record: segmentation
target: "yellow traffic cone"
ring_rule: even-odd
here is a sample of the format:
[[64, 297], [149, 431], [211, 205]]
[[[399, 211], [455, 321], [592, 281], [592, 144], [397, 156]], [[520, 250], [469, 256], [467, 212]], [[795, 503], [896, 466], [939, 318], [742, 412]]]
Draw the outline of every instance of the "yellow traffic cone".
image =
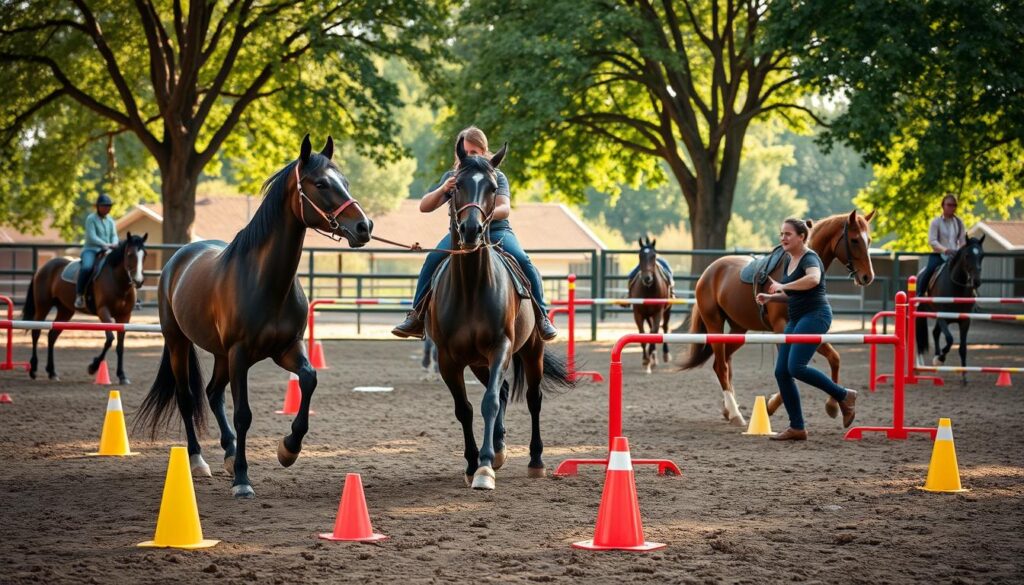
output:
[[124, 415], [119, 391], [113, 390], [109, 392], [107, 409], [100, 441], [99, 451], [89, 455], [98, 456], [123, 456], [138, 455], [130, 450]]
[[756, 396], [754, 405], [747, 431], [741, 434], [748, 435], [773, 436], [774, 434], [771, 428], [770, 419], [767, 410], [765, 396]]
[[957, 493], [969, 491], [962, 488], [958, 468], [958, 464], [954, 444], [950, 418], [940, 418], [939, 424], [931, 458], [926, 483], [921, 489], [932, 492]]
[[191, 475], [188, 453], [186, 447], [172, 446], [154, 540], [139, 543], [138, 547], [166, 547], [186, 549], [196, 549], [212, 547], [221, 541], [217, 540], [204, 540]]

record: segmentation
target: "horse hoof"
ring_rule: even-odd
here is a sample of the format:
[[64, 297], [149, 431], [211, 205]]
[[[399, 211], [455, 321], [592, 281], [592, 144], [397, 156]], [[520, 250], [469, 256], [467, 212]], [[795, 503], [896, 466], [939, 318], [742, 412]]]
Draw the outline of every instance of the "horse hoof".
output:
[[209, 466], [202, 457], [201, 454], [190, 455], [190, 460], [191, 472], [193, 476], [197, 476], [212, 477], [212, 473]]
[[542, 467], [538, 468], [528, 467], [527, 474], [528, 478], [542, 478], [546, 477], [546, 468]]
[[279, 442], [278, 451], [278, 457], [280, 464], [284, 467], [290, 467], [298, 458], [299, 454], [290, 452], [285, 445], [283, 439]]
[[251, 499], [255, 497], [255, 493], [253, 489], [250, 485], [246, 484], [240, 484], [238, 485], [232, 486], [232, 492], [233, 496], [237, 499]]
[[729, 424], [736, 427], [746, 427], [747, 423], [742, 415], [739, 414], [729, 419]]
[[723, 418], [727, 421], [731, 420], [730, 419], [730, 414], [729, 410], [725, 407], [723, 405], [722, 412]]
[[478, 469], [474, 475], [471, 485], [472, 489], [483, 490], [495, 490], [495, 475], [493, 469], [490, 467], [486, 466]]
[[49, 380], [56, 382], [60, 382], [61, 380], [60, 376], [55, 373], [51, 373], [53, 374], [49, 374]]
[[224, 458], [223, 466], [226, 471], [229, 475], [229, 476], [234, 477], [234, 466], [235, 460], [234, 456], [230, 456]]
[[672, 359], [671, 354], [669, 353], [664, 353], [663, 356], [663, 363], [667, 364], [671, 363]]
[[30, 378], [34, 380], [37, 376], [36, 371], [30, 370], [29, 373]]
[[122, 385], [131, 385], [131, 380], [126, 377], [119, 377], [119, 384]]
[[87, 371], [89, 375], [94, 375], [98, 369], [98, 365], [95, 363], [90, 363], [91, 364], [87, 367]]
[[468, 488], [469, 487], [471, 486], [473, 482], [474, 476], [470, 475], [466, 475], [464, 476], [465, 484]]
[[496, 452], [493, 461], [493, 469], [496, 470], [500, 469], [506, 461], [506, 451], [504, 447], [500, 451]]
[[835, 399], [830, 397], [827, 401], [825, 406], [825, 410], [827, 415], [832, 418], [836, 418], [839, 413], [839, 407], [838, 403]]

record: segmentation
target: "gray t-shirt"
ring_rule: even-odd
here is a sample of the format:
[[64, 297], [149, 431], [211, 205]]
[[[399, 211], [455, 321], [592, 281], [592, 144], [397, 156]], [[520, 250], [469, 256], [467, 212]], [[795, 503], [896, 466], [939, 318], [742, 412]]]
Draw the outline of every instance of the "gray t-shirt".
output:
[[[511, 199], [509, 184], [507, 177], [501, 170], [495, 169], [497, 186], [496, 195], [505, 197]], [[453, 170], [447, 170], [441, 177], [437, 183], [430, 187], [429, 191], [433, 191], [439, 188], [441, 185], [455, 174]], [[491, 226], [491, 230], [500, 229], [510, 229], [509, 219], [505, 219], [492, 221]], [[450, 200], [453, 193], [450, 192], [446, 194], [446, 200]]]
[[958, 216], [954, 216], [948, 220], [941, 216], [932, 220], [929, 227], [929, 245], [932, 246], [934, 252], [937, 246], [949, 249], [949, 254], [966, 245], [966, 230], [962, 221]]

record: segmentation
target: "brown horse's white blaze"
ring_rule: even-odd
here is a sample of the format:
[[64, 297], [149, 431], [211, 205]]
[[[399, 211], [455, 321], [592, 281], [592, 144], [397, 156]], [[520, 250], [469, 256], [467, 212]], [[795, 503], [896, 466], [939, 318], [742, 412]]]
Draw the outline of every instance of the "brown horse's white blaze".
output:
[[[740, 282], [740, 270], [751, 261], [750, 256], [723, 256], [711, 264], [702, 274], [695, 287], [696, 304], [691, 313], [690, 331], [696, 333], [723, 333], [727, 323], [731, 333], [744, 333], [748, 331], [771, 331], [781, 334], [787, 322], [787, 308], [785, 303], [771, 303], [766, 306], [763, 320], [755, 299], [756, 292], [751, 285]], [[827, 270], [834, 259], [843, 262], [857, 286], [866, 286], [873, 281], [874, 273], [869, 253], [870, 239], [870, 222], [875, 212], [860, 217], [855, 210], [850, 213], [831, 216], [812, 225], [808, 246], [817, 253]], [[682, 369], [696, 368], [714, 356], [713, 368], [723, 392], [722, 414], [732, 425], [743, 426], [746, 422], [737, 404], [732, 378], [731, 357], [741, 346], [720, 344], [702, 345], [691, 345], [691, 354]], [[821, 344], [817, 351], [829, 361], [832, 380], [839, 382], [840, 356], [830, 344]], [[838, 405], [830, 398], [825, 409], [833, 418], [838, 412]], [[782, 263], [770, 274], [776, 281], [782, 278]], [[774, 408], [779, 402], [776, 395], [769, 401]]]

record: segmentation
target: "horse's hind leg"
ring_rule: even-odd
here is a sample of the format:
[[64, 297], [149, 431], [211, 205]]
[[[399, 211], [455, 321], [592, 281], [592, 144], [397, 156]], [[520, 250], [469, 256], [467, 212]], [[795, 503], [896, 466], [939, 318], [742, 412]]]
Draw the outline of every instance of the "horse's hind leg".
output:
[[[933, 339], [936, 350], [936, 354], [933, 360], [933, 365], [938, 365], [944, 363], [953, 343], [953, 337], [947, 321], [943, 319], [937, 319], [933, 331]], [[940, 332], [946, 342], [940, 349], [939, 340]]]
[[[651, 369], [649, 351], [649, 344], [641, 344], [642, 356], [642, 365], [646, 373], [651, 374]], [[644, 325], [647, 318], [641, 315], [640, 311], [634, 308], [634, 320], [640, 334], [645, 334], [645, 329]]]
[[124, 385], [128, 385], [131, 383], [124, 371], [123, 364], [124, 345], [125, 331], [119, 331], [116, 335], [117, 372], [116, 373], [120, 384]]
[[451, 392], [453, 398], [456, 418], [462, 425], [464, 437], [464, 454], [467, 464], [465, 474], [466, 486], [470, 485], [478, 466], [479, 451], [476, 444], [473, 432], [473, 410], [466, 393], [463, 375], [464, 367], [456, 362], [445, 352], [439, 352], [439, 366], [440, 374]]
[[[823, 343], [817, 347], [817, 353], [825, 357], [829, 364], [831, 372], [832, 381], [838, 385], [841, 360], [838, 352], [831, 344]], [[828, 416], [835, 418], [839, 412], [839, 406], [837, 401], [829, 395], [826, 402], [825, 409]]]
[[225, 389], [229, 381], [229, 372], [227, 358], [216, 354], [212, 376], [205, 391], [211, 409], [217, 421], [221, 435], [220, 443], [224, 451], [224, 468], [231, 476], [234, 472], [235, 446], [235, 434], [227, 417], [225, 402]]
[[546, 476], [545, 466], [542, 457], [544, 444], [541, 437], [540, 424], [540, 417], [542, 402], [541, 382], [543, 375], [543, 344], [536, 343], [528, 352], [520, 352], [523, 360], [527, 388], [526, 399], [531, 418], [530, 461], [528, 465], [528, 477], [538, 478]]
[[305, 347], [301, 340], [297, 340], [286, 352], [274, 361], [283, 368], [298, 375], [301, 394], [301, 399], [298, 413], [292, 423], [291, 433], [283, 438], [278, 447], [278, 459], [282, 466], [288, 467], [294, 463], [300, 453], [303, 439], [308, 430], [308, 420], [311, 398], [317, 385], [317, 372], [311, 365], [305, 353]]
[[[113, 343], [114, 335], [112, 331], [105, 331], [105, 343], [99, 355], [93, 359], [91, 363], [88, 367], [88, 372], [90, 375], [95, 374], [110, 348]], [[109, 311], [104, 307], [99, 310], [97, 315], [102, 323], [113, 323], [114, 321]]]
[[195, 475], [212, 476], [209, 467], [202, 458], [194, 420], [195, 408], [202, 408], [201, 404], [195, 404], [191, 393], [190, 378], [192, 367], [190, 363], [190, 356], [193, 352], [191, 341], [186, 338], [180, 331], [175, 332], [167, 328], [165, 332], [165, 344], [168, 350], [172, 370], [175, 382], [175, 394], [177, 406], [184, 425], [191, 470]]
[[[504, 420], [510, 389], [507, 381], [503, 381], [499, 393], [499, 409], [497, 418], [495, 422], [493, 437], [495, 454], [493, 465], [493, 469], [497, 470], [501, 468], [506, 460], [507, 456], [505, 443], [506, 431]], [[488, 369], [481, 367], [472, 367], [473, 373], [482, 384], [486, 385], [488, 382]]]
[[[650, 344], [650, 345], [648, 374], [657, 367], [657, 344], [655, 343]], [[648, 316], [646, 320], [648, 325], [648, 328], [651, 334], [658, 334], [658, 314]]]
[[[46, 370], [50, 379], [56, 381], [60, 381], [60, 378], [55, 369], [54, 350], [55, 344], [62, 331], [55, 329], [51, 329], [48, 333], [47, 362]], [[57, 314], [54, 321], [68, 322], [74, 314], [73, 310], [65, 308], [61, 305], [57, 305]]]
[[[724, 378], [723, 391], [723, 415], [732, 425], [741, 427], [746, 425], [746, 421], [738, 407], [735, 397], [734, 387], [732, 381], [731, 356], [740, 348], [742, 344], [714, 344], [713, 349], [715, 356], [714, 368], [721, 383]], [[730, 333], [746, 333], [735, 328]]]

